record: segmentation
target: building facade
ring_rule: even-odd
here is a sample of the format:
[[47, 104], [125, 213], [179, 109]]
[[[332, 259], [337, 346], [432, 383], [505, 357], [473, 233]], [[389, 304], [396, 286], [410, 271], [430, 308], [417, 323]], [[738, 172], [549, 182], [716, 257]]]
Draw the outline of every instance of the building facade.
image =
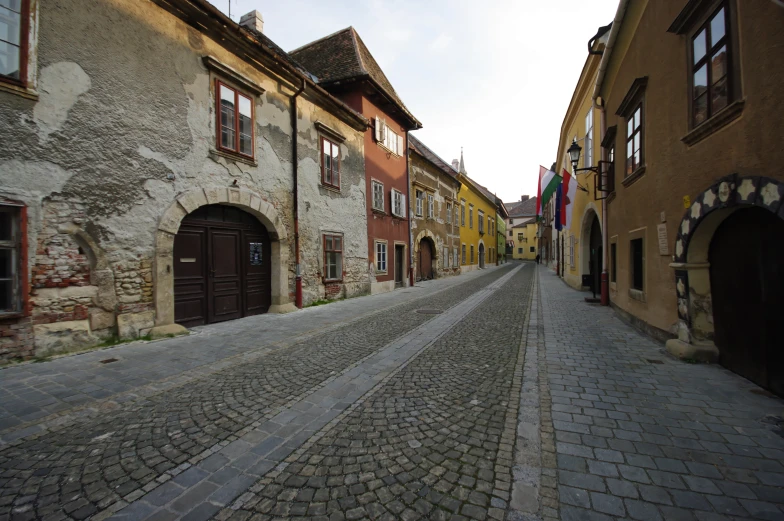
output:
[[4, 264], [0, 314], [0, 360], [44, 356], [94, 344], [110, 338], [183, 333], [181, 325], [208, 323], [266, 312], [284, 312], [329, 294], [356, 295], [370, 292], [366, 214], [365, 136], [369, 121], [320, 87], [261, 32], [260, 19], [252, 15], [242, 28], [204, 0], [154, 2], [147, 0], [60, 0], [56, 3], [22, 0], [24, 44], [13, 50], [22, 67], [0, 71], [0, 129], [4, 144], [0, 149], [0, 212], [3, 233], [0, 248], [11, 262]]
[[419, 121], [410, 113], [353, 27], [350, 27], [291, 51], [291, 57], [306, 67], [318, 80], [318, 84], [372, 122], [372, 132], [367, 132], [364, 139], [367, 237], [370, 260], [368, 264], [371, 293], [379, 293], [408, 285], [412, 275], [410, 271], [410, 223], [405, 200], [409, 189], [407, 152], [408, 148], [408, 131], [421, 128]]
[[[784, 6], [777, 2], [709, 1], [658, 2], [632, 0], [621, 2], [608, 44], [613, 50], [603, 56], [594, 96], [603, 108], [604, 154], [615, 161], [615, 177], [609, 184], [610, 299], [622, 314], [652, 334], [666, 340], [668, 351], [685, 358], [713, 360], [779, 395], [784, 395], [784, 363], [779, 323], [784, 307], [784, 277], [781, 270], [781, 245], [784, 238], [784, 175], [780, 167], [784, 154], [779, 142], [784, 122], [770, 111], [782, 105], [784, 94], [780, 88], [784, 74], [779, 62], [784, 36], [780, 30], [784, 17]], [[656, 44], [656, 56], [649, 53], [652, 41]]]
[[460, 234], [457, 219], [457, 204], [460, 182], [454, 169], [414, 136], [409, 134], [409, 169], [411, 182], [410, 189], [409, 210], [411, 217], [411, 232], [413, 240], [413, 272], [415, 281], [426, 280], [448, 275], [459, 274], [458, 251], [460, 247]]
[[497, 240], [496, 247], [497, 255], [496, 264], [506, 263], [508, 259], [506, 243], [507, 229], [506, 223], [508, 218], [508, 212], [503, 202], [497, 198], [496, 201], [497, 212], [496, 219], [496, 234]]
[[535, 260], [536, 256], [540, 251], [539, 242], [539, 228], [536, 217], [536, 210], [537, 198], [524, 195], [517, 201], [504, 204], [508, 212], [507, 224], [506, 253], [511, 259], [524, 260]]
[[483, 187], [468, 177], [461, 154], [458, 170], [461, 185], [458, 197], [458, 214], [460, 221], [460, 246], [459, 257], [462, 273], [484, 268], [495, 263], [497, 237], [496, 232], [496, 198]]

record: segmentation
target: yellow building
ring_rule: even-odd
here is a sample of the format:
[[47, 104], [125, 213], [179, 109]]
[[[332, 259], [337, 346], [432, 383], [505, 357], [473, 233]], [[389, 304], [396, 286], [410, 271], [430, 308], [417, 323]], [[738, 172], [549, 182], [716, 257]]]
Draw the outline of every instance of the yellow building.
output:
[[512, 258], [518, 260], [535, 260], [537, 253], [537, 243], [536, 236], [537, 226], [535, 218], [530, 218], [520, 223], [515, 225], [511, 228], [512, 234], [511, 240], [513, 249]]
[[496, 225], [496, 197], [485, 188], [468, 177], [461, 154], [458, 170], [458, 178], [461, 184], [458, 196], [457, 213], [456, 218], [460, 225], [460, 247], [458, 254], [462, 273], [486, 267], [495, 264], [497, 254]]
[[[556, 162], [556, 171], [560, 176], [564, 169], [569, 172], [576, 187], [569, 226], [565, 226], [558, 235], [557, 246], [562, 278], [572, 287], [580, 289], [590, 289], [589, 282], [595, 284], [596, 294], [600, 293], [603, 260], [602, 241], [602, 194], [597, 183], [598, 173], [591, 171], [578, 171], [583, 168], [593, 167], [599, 169], [602, 158], [600, 110], [594, 106], [592, 97], [601, 58], [600, 54], [589, 54], [586, 60], [562, 124]], [[582, 149], [576, 175], [567, 150], [575, 141]], [[603, 33], [596, 39], [593, 48], [598, 51], [604, 48], [608, 33]], [[584, 286], [584, 275], [589, 275]]]

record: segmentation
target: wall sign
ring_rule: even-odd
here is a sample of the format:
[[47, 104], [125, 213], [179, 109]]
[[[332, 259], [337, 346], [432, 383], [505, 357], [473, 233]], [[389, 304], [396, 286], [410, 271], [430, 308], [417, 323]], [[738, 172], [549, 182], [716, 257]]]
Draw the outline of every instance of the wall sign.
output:
[[658, 238], [659, 250], [661, 255], [668, 255], [668, 243], [666, 223], [657, 225]]
[[254, 242], [249, 243], [250, 249], [250, 266], [262, 266], [262, 243]]

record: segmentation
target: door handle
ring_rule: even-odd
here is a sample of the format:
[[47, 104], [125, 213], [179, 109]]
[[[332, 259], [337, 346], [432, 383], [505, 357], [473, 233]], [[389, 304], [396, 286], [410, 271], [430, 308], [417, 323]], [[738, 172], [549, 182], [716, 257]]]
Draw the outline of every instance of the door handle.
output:
[[215, 274], [215, 268], [212, 268], [208, 271], [210, 271], [210, 277], [213, 278], [214, 278]]

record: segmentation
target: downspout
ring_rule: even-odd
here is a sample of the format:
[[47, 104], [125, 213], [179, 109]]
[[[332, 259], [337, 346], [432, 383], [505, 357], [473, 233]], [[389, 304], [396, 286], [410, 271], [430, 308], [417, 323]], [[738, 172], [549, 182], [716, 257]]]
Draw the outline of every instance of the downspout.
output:
[[[601, 117], [602, 137], [604, 137], [606, 130], [606, 109], [604, 101], [600, 96], [608, 65], [621, 25], [629, 4], [631, 0], [621, 0], [618, 7], [600, 63], [596, 83], [592, 97], [594, 106], [600, 110]], [[607, 199], [602, 201], [602, 244], [603, 250], [601, 282], [601, 305], [609, 305], [609, 284], [608, 269], [609, 244]], [[607, 160], [606, 151], [602, 148], [602, 159]]]
[[411, 182], [410, 181], [410, 149], [408, 140], [410, 132], [406, 131], [406, 174], [407, 192], [406, 211], [407, 213], [406, 218], [408, 226], [409, 258], [409, 287], [414, 286], [413, 261], [414, 248], [413, 247], [413, 238], [410, 219], [411, 215], [410, 206], [411, 202], [410, 193]]
[[302, 281], [300, 259], [299, 215], [298, 186], [298, 146], [297, 142], [298, 128], [297, 105], [297, 99], [304, 91], [306, 87], [306, 81], [303, 77], [301, 87], [291, 98], [292, 151], [293, 187], [293, 202], [295, 253], [296, 278], [295, 279], [295, 303], [296, 307], [301, 309], [303, 305], [302, 298]]

